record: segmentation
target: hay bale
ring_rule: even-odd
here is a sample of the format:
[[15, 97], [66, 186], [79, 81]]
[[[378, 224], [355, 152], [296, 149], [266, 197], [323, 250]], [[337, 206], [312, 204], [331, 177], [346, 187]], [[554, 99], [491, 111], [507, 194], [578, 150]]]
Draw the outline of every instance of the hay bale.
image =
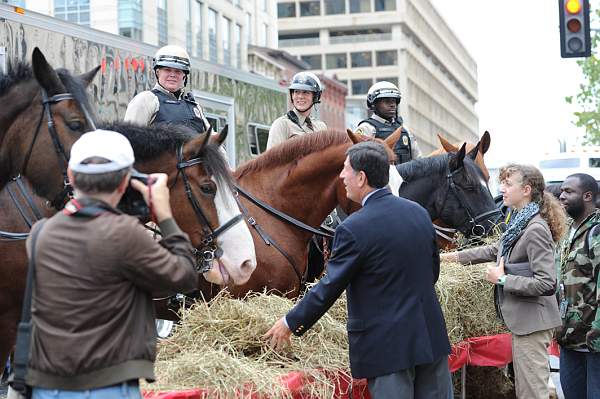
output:
[[[160, 342], [156, 365], [157, 382], [151, 385], [144, 385], [143, 389], [160, 390], [176, 390], [202, 387], [211, 390], [212, 394], [221, 398], [234, 397], [240, 393], [258, 392], [272, 398], [285, 398], [291, 395], [281, 384], [281, 377], [297, 370], [306, 373], [307, 377], [304, 393], [320, 397], [333, 397], [335, 387], [330, 377], [332, 371], [348, 373], [348, 345], [346, 329], [346, 299], [343, 295], [326, 314], [300, 339], [292, 339], [292, 346], [281, 353], [276, 353], [266, 346], [261, 337], [275, 322], [293, 307], [294, 302], [286, 298], [255, 293], [242, 300], [229, 298], [223, 293], [209, 303], [199, 303], [182, 313], [182, 320], [171, 337]], [[455, 343], [469, 337], [494, 334], [506, 331], [496, 318], [493, 302], [493, 286], [482, 279], [486, 265], [472, 266], [444, 263], [441, 268], [440, 277], [436, 287], [445, 317], [451, 342]]]

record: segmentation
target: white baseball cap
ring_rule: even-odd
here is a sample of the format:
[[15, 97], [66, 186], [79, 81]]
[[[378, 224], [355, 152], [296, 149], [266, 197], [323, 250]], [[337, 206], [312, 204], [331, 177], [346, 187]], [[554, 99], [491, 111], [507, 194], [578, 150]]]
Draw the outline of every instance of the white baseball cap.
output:
[[[129, 141], [126, 137], [117, 132], [106, 130], [97, 130], [83, 134], [74, 144], [71, 149], [69, 164], [70, 169], [76, 172], [87, 174], [97, 174], [113, 172], [132, 166], [135, 160], [133, 150]], [[99, 157], [104, 158], [110, 162], [99, 164], [84, 164], [82, 162], [91, 157]]]

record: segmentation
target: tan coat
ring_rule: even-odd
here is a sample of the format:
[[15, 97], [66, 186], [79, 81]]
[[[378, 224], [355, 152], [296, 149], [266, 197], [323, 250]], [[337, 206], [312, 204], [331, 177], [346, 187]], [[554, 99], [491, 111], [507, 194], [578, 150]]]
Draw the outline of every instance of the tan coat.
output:
[[309, 133], [328, 129], [325, 123], [315, 118], [310, 117], [312, 128], [309, 128], [306, 122], [306, 118], [294, 110], [298, 118], [300, 125], [297, 124], [292, 121], [285, 114], [274, 121], [269, 131], [267, 145], [267, 149], [269, 149], [276, 145], [280, 144], [293, 137], [303, 135]]
[[[561, 320], [555, 295], [543, 296], [543, 294], [553, 290], [556, 285], [556, 272], [554, 256], [554, 244], [549, 227], [545, 220], [538, 214], [531, 220], [514, 245], [509, 257], [505, 262], [514, 263], [529, 262], [534, 277], [507, 275], [504, 287], [504, 298], [500, 305], [502, 314], [506, 325], [514, 334], [523, 335], [538, 331], [554, 328], [561, 325]], [[465, 264], [473, 264], [494, 261], [499, 262], [500, 257], [499, 242], [495, 244], [471, 249], [459, 252], [459, 262]]]

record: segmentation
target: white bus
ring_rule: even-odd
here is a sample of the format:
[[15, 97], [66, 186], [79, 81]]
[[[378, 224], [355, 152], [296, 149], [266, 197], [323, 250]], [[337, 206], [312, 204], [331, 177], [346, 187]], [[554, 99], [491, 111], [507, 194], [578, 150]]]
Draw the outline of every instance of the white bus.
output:
[[585, 173], [590, 175], [600, 182], [600, 147], [592, 146], [581, 148], [567, 152], [560, 153], [547, 156], [539, 162], [539, 167], [543, 175], [547, 185], [563, 182], [567, 176], [576, 173]]

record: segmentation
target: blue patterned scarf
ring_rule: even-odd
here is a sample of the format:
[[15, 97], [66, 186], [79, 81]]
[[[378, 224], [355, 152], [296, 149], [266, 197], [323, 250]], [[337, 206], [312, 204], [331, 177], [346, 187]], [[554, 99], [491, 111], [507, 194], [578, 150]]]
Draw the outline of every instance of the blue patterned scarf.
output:
[[[502, 249], [501, 256], [506, 256], [514, 243], [532, 218], [539, 213], [539, 204], [535, 202], [531, 202], [511, 217], [508, 228], [501, 237]], [[508, 262], [508, 259], [504, 260]]]

